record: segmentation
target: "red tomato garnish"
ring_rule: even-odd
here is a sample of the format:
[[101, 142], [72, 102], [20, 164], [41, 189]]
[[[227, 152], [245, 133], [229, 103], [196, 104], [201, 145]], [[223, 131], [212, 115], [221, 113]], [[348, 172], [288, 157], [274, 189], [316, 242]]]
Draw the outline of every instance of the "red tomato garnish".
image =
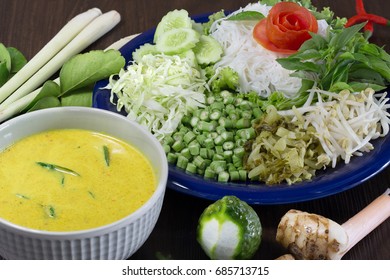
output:
[[305, 41], [311, 38], [310, 32], [316, 33], [318, 30], [318, 24], [316, 19], [310, 11], [303, 7], [293, 2], [279, 2], [272, 7], [267, 18], [261, 20], [254, 28], [253, 33], [255, 40], [265, 48], [275, 52], [287, 54], [295, 53]]

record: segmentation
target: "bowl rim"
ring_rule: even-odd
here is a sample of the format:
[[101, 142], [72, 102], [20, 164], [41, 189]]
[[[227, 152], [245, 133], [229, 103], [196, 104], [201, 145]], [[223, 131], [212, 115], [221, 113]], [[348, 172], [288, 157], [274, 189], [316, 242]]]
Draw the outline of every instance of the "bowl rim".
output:
[[[0, 217], [0, 230], [3, 229], [31, 237], [39, 238], [52, 239], [66, 238], [67, 239], [77, 239], [89, 237], [100, 236], [117, 230], [137, 220], [156, 204], [160, 198], [164, 196], [166, 188], [168, 176], [168, 165], [165, 153], [162, 146], [155, 137], [142, 126], [126, 117], [116, 113], [96, 108], [88, 107], [80, 107], [71, 106], [65, 107], [48, 108], [26, 113], [4, 122], [0, 126], [0, 133], [7, 127], [18, 125], [26, 121], [33, 123], [32, 118], [42, 116], [50, 117], [53, 114], [62, 114], [67, 115], [71, 113], [99, 115], [123, 122], [136, 128], [143, 133], [142, 137], [146, 137], [156, 148], [159, 156], [163, 158], [162, 163], [164, 164], [159, 168], [160, 179], [152, 196], [140, 207], [135, 211], [124, 217], [118, 220], [108, 224], [90, 229], [70, 231], [50, 231], [34, 229], [15, 224]], [[42, 124], [37, 125], [42, 127]]]

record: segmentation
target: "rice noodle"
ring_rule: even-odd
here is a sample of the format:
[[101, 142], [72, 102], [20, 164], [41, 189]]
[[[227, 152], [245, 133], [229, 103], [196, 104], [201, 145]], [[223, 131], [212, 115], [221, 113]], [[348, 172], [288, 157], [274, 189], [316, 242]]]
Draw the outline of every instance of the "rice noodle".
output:
[[[228, 21], [222, 19], [214, 23], [211, 28], [211, 34], [222, 46], [224, 50], [224, 55], [220, 61], [214, 67], [223, 67], [228, 66], [238, 72], [240, 79], [240, 86], [239, 91], [245, 93], [252, 91], [257, 91], [262, 97], [267, 97], [274, 91], [280, 91], [289, 97], [293, 97], [299, 89], [301, 85], [301, 79], [290, 77], [291, 71], [285, 69], [275, 60], [281, 56], [264, 48], [253, 39], [252, 32], [254, 26], [257, 22], [249, 21]], [[238, 10], [232, 14], [238, 13], [244, 10], [258, 11], [266, 16], [271, 7], [257, 3], [255, 4], [250, 4], [244, 8]]]

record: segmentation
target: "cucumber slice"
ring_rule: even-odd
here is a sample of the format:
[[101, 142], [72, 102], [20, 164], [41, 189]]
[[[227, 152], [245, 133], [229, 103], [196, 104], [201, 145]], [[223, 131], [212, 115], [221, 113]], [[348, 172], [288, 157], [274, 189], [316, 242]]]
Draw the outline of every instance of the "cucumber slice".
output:
[[178, 28], [192, 28], [192, 21], [187, 11], [182, 9], [180, 10], [174, 10], [167, 13], [161, 20], [157, 26], [156, 29], [154, 36], [154, 43], [156, 43], [161, 35], [162, 34], [170, 30]]
[[191, 49], [187, 51], [180, 54], [179, 55], [180, 58], [184, 61], [185, 61], [191, 66], [196, 68], [198, 64], [194, 53]]
[[262, 235], [262, 228], [260, 220], [253, 208], [243, 201], [234, 196], [226, 196], [207, 207], [200, 217], [197, 232], [197, 240], [207, 255], [212, 259], [250, 259], [257, 250], [260, 244]]
[[204, 35], [200, 36], [200, 40], [196, 45], [194, 49], [194, 52], [199, 64], [203, 65], [207, 65], [212, 63], [216, 63], [221, 57], [223, 53], [223, 51], [222, 47], [217, 40], [210, 36]]
[[138, 48], [132, 53], [132, 57], [135, 62], [139, 63], [144, 55], [150, 54], [154, 54], [152, 55], [159, 53], [159, 51], [157, 51], [156, 46], [148, 43], [142, 45]]
[[200, 37], [199, 33], [189, 28], [176, 28], [163, 33], [159, 37], [156, 43], [157, 50], [163, 53], [170, 55], [175, 54], [179, 54], [189, 50], [195, 47], [195, 46], [199, 41], [199, 37]]

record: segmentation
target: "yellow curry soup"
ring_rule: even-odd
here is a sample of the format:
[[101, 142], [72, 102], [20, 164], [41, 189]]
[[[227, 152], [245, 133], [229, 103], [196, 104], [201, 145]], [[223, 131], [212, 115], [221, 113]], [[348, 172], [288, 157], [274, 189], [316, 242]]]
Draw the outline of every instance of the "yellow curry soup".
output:
[[52, 231], [71, 231], [88, 229], [105, 225], [125, 217], [139, 208], [149, 199], [155, 190], [157, 183], [153, 169], [147, 158], [134, 147], [123, 141], [107, 135], [86, 130], [70, 129], [62, 129], [43, 132], [27, 137], [15, 143], [0, 153], [0, 217], [15, 224], [34, 229]]

